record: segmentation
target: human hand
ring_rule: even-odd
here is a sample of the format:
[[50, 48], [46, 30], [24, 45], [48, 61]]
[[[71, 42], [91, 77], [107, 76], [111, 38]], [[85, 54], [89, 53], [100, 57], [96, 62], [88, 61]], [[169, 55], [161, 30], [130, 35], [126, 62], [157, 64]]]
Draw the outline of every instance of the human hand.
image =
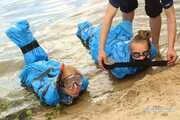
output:
[[99, 52], [98, 63], [103, 70], [105, 70], [104, 66], [103, 68], [103, 63], [102, 62], [106, 63], [107, 60], [105, 51], [104, 50], [100, 50]]
[[167, 55], [168, 65], [174, 65], [177, 57], [175, 49], [168, 49]]

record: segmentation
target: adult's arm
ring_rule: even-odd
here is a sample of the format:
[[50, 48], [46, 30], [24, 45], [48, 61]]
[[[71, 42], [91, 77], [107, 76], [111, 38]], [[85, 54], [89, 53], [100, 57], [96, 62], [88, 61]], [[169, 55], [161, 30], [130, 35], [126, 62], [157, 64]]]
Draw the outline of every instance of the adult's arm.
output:
[[177, 56], [176, 57], [176, 52], [174, 47], [176, 36], [176, 18], [174, 6], [172, 4], [172, 6], [166, 9], [165, 8], [165, 12], [167, 17], [167, 21], [168, 37], [168, 50], [167, 57], [169, 64], [174, 64], [175, 61]]
[[109, 3], [107, 7], [107, 9], [105, 13], [105, 15], [103, 19], [103, 23], [102, 25], [100, 37], [99, 52], [99, 63], [102, 67], [102, 60], [106, 61], [106, 55], [104, 49], [106, 41], [108, 34], [109, 31], [114, 17], [116, 15], [117, 9], [117, 8], [110, 3]]

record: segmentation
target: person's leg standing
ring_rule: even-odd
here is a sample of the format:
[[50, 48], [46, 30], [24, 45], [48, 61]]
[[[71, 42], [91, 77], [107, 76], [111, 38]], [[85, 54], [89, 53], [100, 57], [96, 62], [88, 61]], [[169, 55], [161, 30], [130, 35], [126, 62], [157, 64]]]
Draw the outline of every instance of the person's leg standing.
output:
[[161, 15], [160, 15], [162, 11], [162, 6], [160, 2], [160, 0], [145, 0], [145, 7], [146, 13], [150, 18], [150, 25], [152, 36], [152, 40], [154, 44], [155, 44], [159, 51], [159, 39], [161, 28]]
[[123, 21], [124, 20], [126, 20], [133, 21], [134, 17], [134, 11], [138, 6], [138, 1], [136, 0], [119, 0], [119, 3], [120, 9], [122, 12]]

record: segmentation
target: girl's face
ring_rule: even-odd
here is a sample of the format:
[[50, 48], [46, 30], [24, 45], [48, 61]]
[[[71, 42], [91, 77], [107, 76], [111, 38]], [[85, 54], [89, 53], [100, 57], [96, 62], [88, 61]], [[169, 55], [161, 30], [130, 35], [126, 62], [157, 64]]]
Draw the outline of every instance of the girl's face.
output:
[[79, 71], [74, 68], [74, 67], [67, 65], [65, 66], [64, 64], [64, 70], [63, 68], [62, 73], [63, 73], [61, 79], [63, 81], [62, 85], [63, 83], [63, 89], [66, 94], [74, 97], [79, 96], [80, 90], [82, 84], [81, 77], [82, 76]]
[[65, 77], [63, 81], [65, 81], [64, 84], [64, 93], [65, 91], [68, 95], [76, 97], [77, 96], [79, 96], [81, 85], [82, 85], [81, 76], [80, 74], [72, 74], [70, 75], [66, 77]]
[[70, 88], [64, 88], [64, 92], [69, 95], [75, 97], [79, 96], [80, 90], [80, 86], [79, 86], [76, 84], [75, 84]]
[[131, 50], [132, 58], [135, 60], [144, 60], [145, 58], [149, 58], [150, 57], [150, 53], [148, 52], [150, 52], [148, 44], [145, 42], [133, 42], [131, 45]]

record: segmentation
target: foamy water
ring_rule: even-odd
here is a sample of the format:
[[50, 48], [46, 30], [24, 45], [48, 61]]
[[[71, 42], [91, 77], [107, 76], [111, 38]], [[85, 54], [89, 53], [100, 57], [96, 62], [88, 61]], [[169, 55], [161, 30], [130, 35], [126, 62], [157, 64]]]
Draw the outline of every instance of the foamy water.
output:
[[[74, 66], [78, 69], [84, 74], [90, 78], [90, 85], [88, 89], [89, 93], [89, 98], [91, 99], [99, 97], [112, 91], [119, 88], [121, 89], [124, 85], [116, 85], [111, 79], [107, 73], [102, 71], [96, 67], [90, 56], [87, 51], [82, 45], [78, 39], [75, 35], [76, 29], [76, 25], [81, 21], [88, 20], [96, 24], [100, 24], [102, 21], [107, 1], [108, 0], [48, 0], [44, 1], [38, 0], [28, 0], [24, 1], [20, 0], [1, 0], [0, 9], [0, 73], [0, 103], [7, 99], [10, 104], [15, 101], [11, 100], [13, 94], [13, 99], [19, 99], [23, 100], [26, 93], [26, 91], [20, 84], [18, 77], [20, 71], [23, 65], [23, 57], [21, 51], [6, 37], [4, 33], [6, 29], [16, 22], [22, 19], [26, 19], [30, 22], [31, 28], [33, 32], [37, 39], [49, 54], [50, 58], [53, 58], [65, 63], [66, 64], [70, 64]], [[149, 25], [148, 18], [145, 14], [144, 8], [143, 4], [140, 3], [138, 8], [136, 12], [136, 16], [134, 22], [134, 30], [135, 32], [140, 29], [149, 29]], [[167, 47], [167, 36], [166, 21], [166, 17], [162, 14], [163, 18], [163, 22], [162, 26], [160, 42], [161, 46], [161, 51], [164, 57], [166, 55]], [[175, 0], [175, 5], [177, 17], [177, 35], [180, 35], [180, 18], [180, 1]], [[21, 109], [15, 105], [7, 109], [1, 110], [0, 107], [0, 112], [10, 111], [11, 114], [17, 108]], [[21, 102], [26, 107], [32, 102], [32, 97], [30, 94], [27, 98], [27, 103]], [[121, 15], [119, 11], [118, 14], [114, 21], [116, 23], [121, 20]], [[176, 47], [179, 56], [180, 50], [180, 42], [176, 41]], [[129, 83], [125, 86], [128, 86], [132, 83]], [[23, 94], [16, 95], [21, 92]], [[33, 101], [37, 101], [34, 97]], [[5, 116], [8, 114], [0, 114]], [[19, 100], [15, 100], [16, 102]]]

